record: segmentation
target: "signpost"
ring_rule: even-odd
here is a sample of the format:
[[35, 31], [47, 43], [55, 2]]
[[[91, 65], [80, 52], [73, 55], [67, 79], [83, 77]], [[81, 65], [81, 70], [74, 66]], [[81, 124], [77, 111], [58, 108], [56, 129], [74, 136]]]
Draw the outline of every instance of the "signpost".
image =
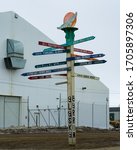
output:
[[[68, 84], [67, 85], [67, 92], [68, 112], [68, 141], [69, 145], [75, 146], [76, 144], [76, 135], [75, 116], [75, 81], [74, 77], [79, 77], [89, 79], [99, 80], [99, 78], [94, 76], [90, 76], [76, 73], [74, 71], [74, 67], [77, 66], [90, 65], [97, 64], [101, 64], [106, 62], [106, 60], [99, 60], [95, 58], [106, 56], [103, 54], [93, 54], [93, 51], [85, 50], [77, 48], [74, 48], [74, 45], [77, 44], [95, 39], [95, 37], [91, 36], [74, 41], [75, 34], [73, 33], [79, 28], [73, 27], [75, 25], [77, 17], [77, 13], [73, 14], [75, 13], [69, 12], [64, 18], [64, 24], [59, 27], [58, 29], [60, 29], [64, 31], [66, 35], [65, 37], [66, 39], [66, 43], [61, 45], [55, 44], [52, 43], [39, 41], [38, 44], [44, 46], [51, 47], [45, 49], [41, 52], [35, 52], [32, 54], [33, 56], [44, 55], [57, 54], [66, 53], [66, 61], [57, 62], [51, 63], [47, 63], [43, 64], [35, 65], [35, 68], [49, 67], [61, 65], [68, 65], [64, 68], [59, 68], [47, 70], [43, 70], [23, 73], [22, 76], [30, 76], [27, 78], [31, 80], [44, 79], [49, 79], [53, 77], [54, 76], [58, 76], [67, 77], [67, 81], [56, 83], [56, 85]], [[60, 72], [62, 71], [67, 71], [67, 74], [62, 74], [44, 75], [40, 75], [38, 74], [51, 74], [56, 72]], [[77, 52], [89, 54], [91, 55], [80, 56], [76, 55], [74, 57], [74, 51]], [[79, 60], [82, 59], [87, 59], [91, 61], [81, 62], [75, 62], [75, 60]], [[62, 49], [60, 50], [54, 50], [56, 49]], [[39, 75], [39, 76], [35, 76], [37, 75]]]
[[[68, 71], [67, 72], [67, 93], [68, 109], [68, 141], [69, 145], [70, 145], [74, 146], [76, 143], [76, 132], [75, 119], [76, 121], [75, 116], [75, 89], [74, 72], [74, 62], [73, 60], [71, 61], [67, 61], [67, 67], [72, 69]], [[69, 27], [61, 29], [64, 31], [66, 35], [65, 38], [66, 36], [66, 41], [67, 45], [71, 45], [66, 48], [69, 49], [70, 49], [70, 53], [67, 53], [67, 58], [72, 57], [70, 56], [74, 54], [74, 45], [73, 47], [74, 41], [74, 36], [75, 38], [74, 32], [79, 29], [73, 27]]]

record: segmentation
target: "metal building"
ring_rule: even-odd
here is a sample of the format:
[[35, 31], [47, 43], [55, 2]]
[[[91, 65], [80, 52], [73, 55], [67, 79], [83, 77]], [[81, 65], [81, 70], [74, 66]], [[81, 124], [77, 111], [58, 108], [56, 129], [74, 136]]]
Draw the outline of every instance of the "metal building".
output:
[[[39, 120], [39, 125], [45, 126], [49, 125], [53, 125], [57, 123], [56, 119], [57, 115], [56, 111], [54, 111], [54, 108], [57, 108], [59, 95], [61, 94], [61, 105], [63, 108], [60, 115], [62, 116], [67, 105], [65, 102], [67, 97], [66, 90], [66, 85], [57, 85], [54, 83], [63, 82], [65, 79], [56, 78], [52, 79], [40, 80], [35, 80], [31, 81], [26, 78], [21, 76], [22, 73], [36, 70], [35, 65], [37, 64], [53, 62], [57, 62], [64, 59], [65, 61], [65, 54], [60, 54], [53, 56], [54, 55], [35, 57], [31, 54], [36, 51], [42, 51], [45, 47], [38, 46], [38, 41], [42, 41], [53, 42], [49, 37], [44, 34], [17, 14], [13, 12], [5, 12], [0, 14], [0, 74], [1, 72], [0, 79], [0, 128], [4, 128], [12, 126], [20, 126], [24, 125], [27, 126], [28, 124], [34, 126], [33, 121]], [[109, 89], [99, 80], [95, 80], [83, 78], [76, 78], [75, 82], [76, 88], [76, 100], [77, 126], [88, 126], [102, 128], [109, 128]], [[81, 66], [82, 67], [76, 67], [75, 71], [80, 74], [93, 75], [86, 68]], [[61, 119], [61, 125], [67, 125], [66, 117], [63, 122], [64, 115]], [[28, 116], [28, 106], [30, 110], [32, 110]], [[53, 108], [50, 112], [47, 116], [49, 108]], [[47, 124], [45, 123], [48, 118]], [[48, 119], [52, 117], [52, 120]]]

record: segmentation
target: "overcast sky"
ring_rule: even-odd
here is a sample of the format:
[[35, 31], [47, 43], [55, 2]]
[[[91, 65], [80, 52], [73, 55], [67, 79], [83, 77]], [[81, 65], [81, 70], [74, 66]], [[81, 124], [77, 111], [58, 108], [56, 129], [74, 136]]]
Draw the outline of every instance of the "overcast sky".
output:
[[119, 0], [0, 0], [0, 12], [10, 11], [14, 11], [29, 22], [40, 30], [54, 41], [59, 44], [65, 43], [65, 37], [64, 39], [65, 34], [61, 31], [56, 28], [63, 23], [63, 18], [66, 13], [70, 11], [76, 12], [78, 13], [78, 17], [76, 25], [79, 29], [79, 30], [75, 32], [75, 40], [94, 35], [96, 38], [92, 41], [87, 42], [77, 45], [78, 48], [87, 49], [94, 51], [94, 53], [103, 53], [106, 55], [103, 59], [107, 59], [107, 63], [103, 64], [97, 65], [86, 66], [94, 75], [100, 77], [101, 81], [110, 89], [110, 106], [118, 106], [120, 103], [120, 86], [119, 88], [120, 82], [120, 51], [120, 21], [119, 23], [120, 15], [120, 9]]

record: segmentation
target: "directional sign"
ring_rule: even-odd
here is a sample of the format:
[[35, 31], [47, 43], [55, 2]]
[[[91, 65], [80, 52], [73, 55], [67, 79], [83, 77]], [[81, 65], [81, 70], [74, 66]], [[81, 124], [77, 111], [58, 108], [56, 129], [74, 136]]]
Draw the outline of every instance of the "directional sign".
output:
[[69, 82], [65, 81], [63, 82], [55, 83], [55, 85], [59, 85], [66, 84]]
[[[89, 54], [93, 54], [93, 51], [89, 50], [82, 49], [78, 48], [74, 48], [74, 51], [77, 52]], [[55, 48], [46, 48], [48, 49], [44, 49], [43, 52], [49, 52], [55, 50]], [[36, 53], [38, 53], [37, 51]], [[64, 49], [65, 49], [65, 48], [64, 47]], [[68, 51], [69, 53], [69, 50]]]
[[94, 36], [90, 36], [88, 37], [74, 41], [73, 44], [73, 45], [77, 44], [91, 40], [94, 40], [96, 38]]
[[66, 49], [67, 46], [69, 46], [77, 44], [91, 40], [95, 39], [95, 37], [94, 36], [90, 36], [82, 39], [77, 40], [70, 44], [66, 44], [66, 43], [61, 45], [55, 44], [52, 43], [39, 41], [38, 44], [44, 46], [53, 47], [51, 48], [44, 49], [44, 51], [50, 51], [55, 50], [52, 48], [61, 49]]
[[99, 80], [99, 77], [86, 75], [75, 73], [74, 76], [77, 77], [90, 79]]
[[82, 62], [78, 62], [73, 65], [75, 66], [79, 66], [88, 65], [99, 64], [107, 62], [106, 60], [93, 60], [95, 61]]
[[93, 55], [89, 55], [81, 56], [73, 57], [69, 57], [68, 56], [67, 61], [76, 60], [84, 59], [89, 58], [96, 58], [106, 56], [103, 54], [95, 54]]
[[47, 79], [59, 76], [59, 77], [63, 77], [64, 78], [65, 77], [66, 79], [67, 74], [55, 74], [51, 75], [46, 75], [36, 76], [32, 76], [28, 77], [28, 79], [33, 80], [43, 79]]
[[93, 54], [93, 51], [83, 49], [75, 48], [74, 47], [74, 51], [77, 52], [89, 54]]
[[[95, 60], [99, 60], [95, 58], [84, 58], [87, 60], [93, 60], [91, 61]], [[77, 57], [82, 55], [73, 54], [70, 56]]]
[[[64, 44], [60, 45], [52, 43], [39, 41], [38, 43], [39, 45], [51, 47], [57, 49], [66, 49], [66, 47], [64, 47], [68, 45], [66, 44]], [[44, 52], [46, 50], [45, 48]], [[50, 50], [48, 49], [47, 49], [48, 51]], [[53, 49], [52, 48], [52, 50], [53, 50]]]
[[31, 80], [44, 79], [48, 79], [53, 77], [50, 75], [45, 75], [43, 76], [31, 76], [27, 78]]
[[35, 68], [50, 67], [53, 66], [64, 65], [68, 63], [66, 61], [62, 61], [62, 62], [49, 63], [36, 65], [35, 64]]
[[53, 74], [53, 76], [61, 76], [66, 77], [68, 75], [66, 74]]
[[57, 72], [64, 71], [69, 71], [72, 69], [69, 67], [65, 67], [67, 68], [60, 68], [48, 70], [44, 70], [31, 72], [27, 72], [20, 75], [24, 76], [28, 76], [41, 74], [45, 74]]
[[67, 53], [71, 50], [55, 50], [53, 51], [48, 51], [36, 52], [32, 53], [33, 56], [42, 55], [46, 55], [55, 54], [66, 53]]

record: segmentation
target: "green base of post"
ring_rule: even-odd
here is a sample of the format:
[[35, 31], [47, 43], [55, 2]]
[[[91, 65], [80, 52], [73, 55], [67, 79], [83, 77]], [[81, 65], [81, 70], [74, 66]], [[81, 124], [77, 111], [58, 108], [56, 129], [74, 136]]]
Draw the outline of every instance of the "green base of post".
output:
[[66, 37], [66, 43], [69, 44], [73, 44], [74, 39], [75, 35], [74, 32], [79, 29], [75, 27], [67, 27], [65, 28], [60, 29], [63, 30], [66, 34], [65, 39]]

